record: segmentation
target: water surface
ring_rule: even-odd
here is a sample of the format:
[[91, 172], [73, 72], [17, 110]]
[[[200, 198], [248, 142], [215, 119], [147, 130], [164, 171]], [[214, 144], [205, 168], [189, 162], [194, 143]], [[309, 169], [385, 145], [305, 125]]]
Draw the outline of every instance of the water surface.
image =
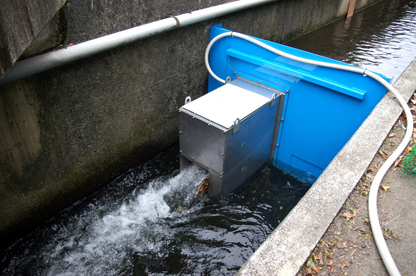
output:
[[200, 184], [207, 176], [207, 172], [193, 165], [179, 174], [177, 147], [173, 147], [152, 160], [136, 168], [132, 169], [92, 197], [84, 199], [61, 213], [27, 237], [17, 242], [8, 249], [2, 261], [4, 275], [199, 275], [230, 275], [236, 272], [288, 213], [305, 193], [309, 186], [300, 182], [272, 167], [266, 167], [262, 172], [251, 180], [245, 188], [221, 200], [214, 199], [205, 194], [198, 195]]
[[356, 12], [350, 20], [340, 20], [312, 32], [287, 43], [290, 46], [308, 51], [335, 59], [380, 73], [387, 77], [392, 78], [394, 82], [416, 56], [416, 1], [412, 0], [386, 0], [367, 8], [360, 12]]

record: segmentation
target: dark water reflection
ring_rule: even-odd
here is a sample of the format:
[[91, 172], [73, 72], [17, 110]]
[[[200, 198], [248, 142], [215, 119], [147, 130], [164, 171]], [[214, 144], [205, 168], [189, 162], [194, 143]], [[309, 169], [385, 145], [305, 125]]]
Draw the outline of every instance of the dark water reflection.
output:
[[326, 26], [315, 31], [308, 35], [303, 36], [287, 43], [287, 45], [322, 55], [364, 68], [378, 72], [388, 77], [393, 78], [393, 81], [397, 79], [403, 71], [416, 56], [416, 1], [412, 0], [385, 0], [380, 3], [367, 8], [363, 11], [354, 14], [350, 21], [341, 20]]
[[[288, 213], [309, 188], [298, 182], [270, 166], [250, 181], [247, 187], [220, 201], [198, 196], [198, 185], [206, 176], [205, 172], [197, 168], [192, 168], [184, 174], [179, 174], [177, 148], [172, 148], [146, 164], [132, 169], [105, 188], [61, 213], [27, 237], [17, 242], [2, 254], [0, 269], [3, 275], [195, 275], [230, 275], [235, 273]], [[288, 43], [292, 46], [377, 71], [389, 77], [398, 77], [416, 55], [416, 1], [386, 0], [352, 16], [351, 22], [338, 21]]]
[[2, 275], [205, 275], [230, 275], [236, 272], [302, 197], [309, 187], [286, 175], [273, 167], [267, 167], [259, 174], [243, 189], [221, 200], [198, 195], [199, 185], [207, 175], [205, 171], [194, 166], [179, 174], [178, 147], [173, 147], [147, 163], [130, 170], [108, 186], [91, 197], [81, 201], [61, 213], [27, 237], [17, 242], [8, 249], [2, 259]]

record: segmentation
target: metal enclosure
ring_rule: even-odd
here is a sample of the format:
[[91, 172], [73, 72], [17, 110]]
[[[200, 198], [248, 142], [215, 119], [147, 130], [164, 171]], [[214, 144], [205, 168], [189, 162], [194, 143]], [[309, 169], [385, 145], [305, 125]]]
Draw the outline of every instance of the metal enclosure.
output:
[[208, 192], [217, 197], [224, 196], [237, 188], [246, 180], [273, 158], [279, 125], [284, 94], [278, 91], [241, 79], [237, 79], [181, 107], [179, 119], [180, 127], [180, 156], [181, 170], [192, 162], [209, 171], [209, 183]]
[[[303, 182], [311, 184], [317, 179], [336, 155], [348, 141], [386, 93], [386, 88], [375, 80], [365, 75], [299, 62], [271, 52], [252, 43], [233, 36], [229, 36], [218, 40], [212, 47], [209, 56], [211, 68], [219, 78], [232, 80], [242, 78], [285, 92], [280, 128], [273, 160], [273, 165]], [[335, 64], [348, 65], [339, 61], [262, 39], [251, 37], [262, 42], [273, 48], [298, 57]], [[223, 28], [220, 24], [211, 27], [211, 40], [221, 34], [232, 31]], [[209, 75], [208, 92], [224, 85]]]

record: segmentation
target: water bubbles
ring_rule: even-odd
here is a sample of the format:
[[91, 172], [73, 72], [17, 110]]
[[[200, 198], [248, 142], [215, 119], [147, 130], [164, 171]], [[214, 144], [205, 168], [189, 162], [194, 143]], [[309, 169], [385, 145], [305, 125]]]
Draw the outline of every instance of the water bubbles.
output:
[[[175, 197], [176, 201], [186, 200], [190, 197], [195, 197], [197, 192], [195, 185], [206, 177], [205, 172], [195, 167], [191, 167], [183, 173], [166, 181], [162, 178], [152, 181], [147, 188], [140, 192], [135, 198], [121, 204], [119, 208], [92, 222], [90, 228], [80, 236], [77, 245], [73, 246], [73, 235], [57, 244], [54, 252], [51, 256], [56, 258], [49, 269], [49, 273], [58, 274], [71, 272], [77, 274], [91, 273], [98, 274], [116, 275], [120, 273], [118, 267], [123, 268], [118, 264], [129, 262], [129, 252], [151, 251], [158, 252], [164, 249], [165, 240], [169, 235], [169, 226], [162, 220], [171, 216], [172, 210], [164, 198], [185, 189], [187, 193], [185, 197]], [[61, 260], [58, 256], [64, 256]], [[188, 193], [194, 195], [189, 197]]]
[[[197, 196], [201, 182], [208, 176], [205, 171], [193, 165], [180, 174], [165, 174], [147, 181], [145, 176], [138, 177], [131, 173], [127, 173], [128, 188], [123, 192], [124, 177], [118, 178], [118, 184], [100, 192], [100, 196], [89, 202], [79, 203], [62, 218], [58, 218], [47, 226], [41, 229], [25, 242], [15, 249], [21, 253], [10, 253], [7, 269], [2, 270], [3, 274], [42, 275], [118, 275], [147, 274], [152, 275], [175, 274], [197, 274], [226, 275], [234, 274], [239, 268], [274, 229], [284, 215], [276, 206], [283, 204], [277, 196], [288, 197], [282, 190], [299, 191], [298, 201], [307, 189], [298, 185], [290, 178], [291, 187], [287, 187], [285, 178], [275, 174], [276, 168], [269, 168], [266, 174], [254, 179], [246, 189], [221, 200], [216, 200], [207, 196]], [[145, 183], [138, 182], [134, 188], [131, 179], [142, 179]], [[285, 211], [292, 208], [285, 203]], [[268, 194], [260, 199], [257, 194]], [[83, 211], [73, 214], [74, 209]], [[278, 187], [273, 188], [271, 183], [275, 183]], [[268, 185], [263, 184], [266, 177]], [[276, 183], [282, 177], [281, 184]], [[297, 201], [292, 201], [293, 207]], [[274, 191], [266, 193], [270, 189]]]

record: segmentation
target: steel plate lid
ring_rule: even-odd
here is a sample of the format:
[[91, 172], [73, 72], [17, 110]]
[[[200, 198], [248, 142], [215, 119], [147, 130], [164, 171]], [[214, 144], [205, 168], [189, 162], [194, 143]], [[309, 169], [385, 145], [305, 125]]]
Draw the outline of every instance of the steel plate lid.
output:
[[232, 127], [236, 118], [242, 120], [270, 101], [270, 99], [266, 97], [250, 91], [241, 87], [231, 84], [233, 83], [228, 83], [215, 90], [181, 107], [180, 110], [185, 112], [200, 116], [223, 127], [228, 129]]

